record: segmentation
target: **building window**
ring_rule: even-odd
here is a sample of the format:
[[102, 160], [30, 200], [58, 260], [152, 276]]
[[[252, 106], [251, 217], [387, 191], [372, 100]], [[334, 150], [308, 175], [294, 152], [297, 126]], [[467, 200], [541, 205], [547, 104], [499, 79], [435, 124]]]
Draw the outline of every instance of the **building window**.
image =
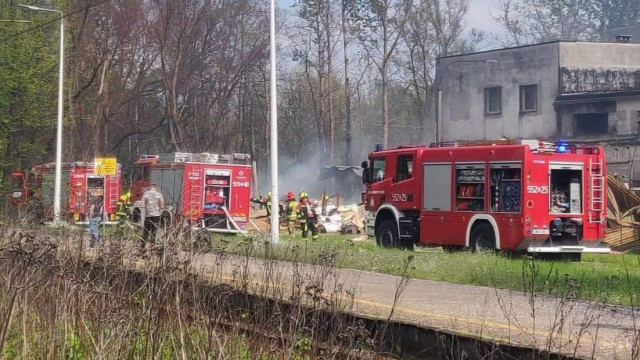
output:
[[490, 88], [485, 88], [485, 114], [497, 114], [501, 113], [502, 109], [501, 102], [501, 97], [502, 87], [492, 87]]
[[582, 136], [605, 135], [609, 134], [608, 123], [608, 113], [589, 113], [585, 114], [574, 114], [575, 124], [575, 130], [576, 136]]
[[523, 112], [537, 111], [537, 85], [526, 85], [520, 86], [520, 111]]

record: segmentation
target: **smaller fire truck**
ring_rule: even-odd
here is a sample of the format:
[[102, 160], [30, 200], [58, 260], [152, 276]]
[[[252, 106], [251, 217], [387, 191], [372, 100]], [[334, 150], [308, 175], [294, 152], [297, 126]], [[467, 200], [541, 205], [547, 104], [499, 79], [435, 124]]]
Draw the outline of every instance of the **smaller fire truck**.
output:
[[[71, 162], [62, 165], [61, 190], [61, 209], [64, 216], [78, 224], [85, 224], [89, 222], [86, 218], [88, 195], [94, 188], [103, 198], [104, 202], [105, 224], [116, 224], [116, 206], [121, 190], [121, 171], [119, 163], [115, 175], [106, 175], [96, 174], [94, 163], [84, 162]], [[16, 189], [12, 193], [11, 202], [17, 206], [24, 206], [30, 203], [37, 202], [43, 212], [42, 217], [46, 220], [51, 220], [53, 216], [53, 208], [55, 169], [55, 163], [48, 163], [35, 166], [28, 174], [23, 171], [16, 171], [12, 175], [19, 185], [20, 189]]]
[[187, 223], [193, 228], [205, 229], [212, 232], [237, 233], [245, 234], [249, 221], [252, 168], [249, 155], [236, 153], [229, 155], [224, 155], [205, 153], [181, 153], [177, 152], [157, 155], [143, 155], [136, 163], [139, 173], [138, 180], [132, 184], [132, 220], [142, 225], [144, 215], [141, 210], [141, 198], [151, 184], [157, 184], [165, 200], [166, 211], [162, 214], [162, 222], [177, 221]]
[[367, 233], [375, 237], [379, 246], [412, 248], [415, 243], [439, 245], [448, 250], [460, 248], [495, 249], [541, 253], [569, 254], [566, 258], [575, 259], [582, 253], [608, 253], [611, 249], [600, 244], [606, 235], [606, 181], [605, 154], [601, 147], [572, 146], [529, 140], [512, 140], [501, 143], [438, 144], [430, 146], [404, 146], [394, 149], [374, 151], [363, 164], [363, 181], [366, 185], [363, 201], [368, 212]]

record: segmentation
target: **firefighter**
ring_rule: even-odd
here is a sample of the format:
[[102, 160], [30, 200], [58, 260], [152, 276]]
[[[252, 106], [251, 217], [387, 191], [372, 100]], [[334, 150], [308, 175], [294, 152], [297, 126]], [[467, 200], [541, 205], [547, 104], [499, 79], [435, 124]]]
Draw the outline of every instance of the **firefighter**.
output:
[[121, 195], [117, 204], [117, 210], [116, 214], [118, 221], [123, 225], [130, 216], [130, 204], [131, 192], [127, 191]]
[[259, 204], [265, 207], [267, 212], [267, 217], [271, 217], [272, 197], [272, 193], [269, 191], [267, 194], [267, 198], [262, 197], [258, 198], [251, 199], [251, 202]]
[[318, 230], [316, 226], [318, 220], [316, 212], [314, 206], [310, 202], [308, 196], [306, 192], [302, 191], [299, 195], [300, 203], [298, 206], [298, 215], [301, 223], [302, 231], [302, 238], [307, 238], [309, 230], [311, 230], [312, 236], [312, 240], [318, 240]]
[[298, 203], [295, 198], [294, 192], [288, 192], [286, 196], [285, 207], [285, 213], [287, 220], [287, 228], [290, 239], [294, 236], [295, 230], [295, 226], [298, 216]]

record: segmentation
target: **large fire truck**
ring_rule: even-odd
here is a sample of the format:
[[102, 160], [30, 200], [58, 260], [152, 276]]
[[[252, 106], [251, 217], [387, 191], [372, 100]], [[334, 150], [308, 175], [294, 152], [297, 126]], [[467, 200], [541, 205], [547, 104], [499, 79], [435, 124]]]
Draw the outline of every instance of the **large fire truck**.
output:
[[363, 164], [363, 181], [367, 186], [362, 198], [367, 211], [367, 234], [375, 237], [379, 246], [412, 248], [415, 243], [439, 245], [448, 250], [467, 248], [566, 254], [570, 258], [579, 258], [581, 253], [607, 253], [611, 250], [601, 243], [605, 236], [606, 224], [606, 176], [605, 155], [601, 147], [582, 147], [528, 140], [512, 140], [501, 143], [472, 143], [434, 144], [430, 146], [407, 146], [372, 152]]
[[144, 155], [136, 162], [139, 172], [139, 179], [132, 184], [131, 195], [133, 221], [142, 225], [144, 215], [140, 207], [143, 194], [151, 184], [156, 184], [160, 189], [165, 201], [166, 208], [162, 216], [162, 222], [172, 221], [185, 222], [192, 227], [214, 232], [233, 233], [245, 233], [249, 222], [252, 169], [249, 155], [236, 153], [229, 155], [223, 155], [204, 153], [170, 153], [157, 155]]
[[[115, 175], [104, 175], [97, 173], [95, 164], [88, 162], [72, 162], [62, 164], [61, 183], [61, 209], [64, 217], [78, 224], [85, 224], [89, 222], [86, 217], [88, 196], [93, 189], [104, 198], [104, 202], [105, 224], [116, 224], [116, 208], [121, 189], [121, 171], [120, 164], [116, 165]], [[13, 172], [12, 175], [19, 187], [12, 192], [11, 197], [12, 203], [17, 206], [23, 206], [30, 204], [37, 203], [37, 208], [42, 211], [41, 216], [44, 220], [51, 220], [53, 216], [54, 182], [55, 178], [55, 163], [48, 163], [35, 166], [29, 173], [22, 171]]]

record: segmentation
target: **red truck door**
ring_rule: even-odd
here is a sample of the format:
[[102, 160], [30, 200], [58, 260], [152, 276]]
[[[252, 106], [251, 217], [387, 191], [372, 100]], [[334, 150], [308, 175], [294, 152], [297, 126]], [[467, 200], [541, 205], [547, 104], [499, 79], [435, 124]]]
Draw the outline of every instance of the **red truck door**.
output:
[[390, 196], [387, 200], [395, 205], [400, 211], [410, 211], [419, 209], [420, 201], [416, 185], [416, 174], [414, 173], [415, 151], [411, 151], [398, 154], [393, 160], [394, 163], [392, 169], [394, 173], [390, 188]]
[[420, 241], [424, 243], [435, 244], [444, 244], [464, 246], [465, 238], [458, 239], [454, 234], [456, 225], [460, 227], [460, 224], [454, 224], [452, 213], [452, 174], [453, 164], [450, 162], [430, 162], [422, 164], [423, 177], [422, 175], [422, 209], [423, 211], [420, 222]]

